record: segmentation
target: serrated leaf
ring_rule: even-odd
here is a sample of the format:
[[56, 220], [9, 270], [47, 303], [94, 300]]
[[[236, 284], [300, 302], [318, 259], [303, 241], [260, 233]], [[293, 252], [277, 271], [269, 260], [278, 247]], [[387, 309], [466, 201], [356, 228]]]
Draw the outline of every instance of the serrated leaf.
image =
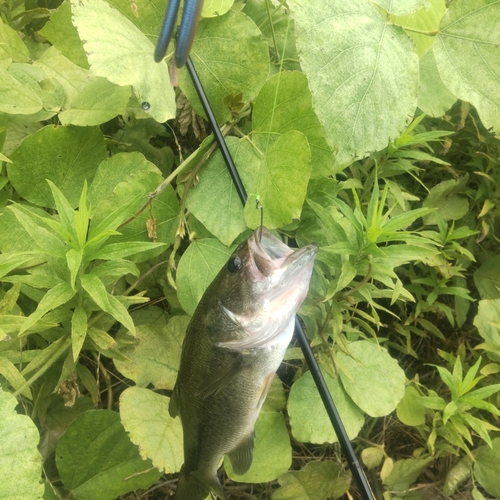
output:
[[[143, 387], [153, 384], [156, 389], [162, 389], [173, 390], [180, 362], [181, 349], [186, 329], [189, 323], [189, 318], [185, 316], [175, 316], [166, 322], [164, 315], [160, 315], [155, 322], [137, 326], [137, 344], [121, 349], [122, 353], [128, 357], [129, 361], [114, 360], [116, 368], [121, 374], [135, 382], [138, 386]], [[127, 337], [120, 332], [117, 337], [118, 341]]]
[[331, 174], [334, 163], [334, 157], [324, 137], [324, 131], [312, 107], [312, 98], [309, 90], [306, 76], [299, 72], [280, 72], [268, 80], [260, 91], [253, 108], [253, 121], [252, 128], [254, 134], [270, 134], [273, 139], [291, 130], [296, 130], [304, 133], [309, 143], [311, 154], [311, 178], [320, 178]]
[[9, 178], [19, 195], [37, 205], [51, 208], [55, 208], [52, 193], [46, 179], [52, 180], [65, 196], [72, 207], [77, 206], [85, 178], [90, 182], [93, 177], [98, 165], [104, 158], [106, 154], [104, 139], [99, 128], [86, 127], [88, 128], [46, 126], [34, 134], [26, 138], [11, 156], [13, 163], [8, 166], [8, 172]]
[[224, 459], [224, 467], [227, 474], [230, 479], [240, 482], [249, 483], [268, 482], [276, 479], [290, 468], [292, 461], [292, 452], [290, 441], [283, 414], [275, 412], [261, 412], [255, 424], [255, 439], [252, 464], [249, 470], [243, 475], [236, 475], [233, 470], [230, 461], [226, 456]]
[[84, 0], [82, 1], [72, 1], [73, 23], [77, 27], [80, 37], [84, 42], [84, 48], [87, 54], [92, 74], [106, 78], [111, 82], [121, 86], [131, 85], [139, 101], [155, 120], [161, 123], [175, 117], [175, 99], [173, 89], [168, 83], [169, 79], [168, 70], [166, 64], [156, 64], [153, 58], [154, 46], [148, 39], [137, 27], [118, 11], [102, 0]]
[[405, 383], [405, 373], [399, 366], [396, 360], [389, 355], [386, 349], [379, 346], [372, 342], [364, 340], [350, 343], [349, 348], [353, 358], [338, 351], [339, 361], [348, 373], [340, 372], [340, 379], [345, 390], [357, 405], [372, 417], [387, 415], [395, 409], [404, 395]]
[[[202, 82], [216, 117], [219, 123], [231, 120], [231, 112], [224, 103], [224, 98], [229, 95], [242, 93], [242, 100], [247, 101], [255, 97], [267, 78], [269, 67], [269, 56], [267, 43], [261, 32], [252, 20], [241, 12], [228, 11], [225, 15], [200, 21], [190, 56]], [[179, 86], [199, 115], [204, 115], [203, 109], [198, 99], [196, 91], [186, 70], [182, 69], [179, 73]]]
[[12, 500], [42, 500], [45, 485], [41, 482], [42, 466], [42, 459], [37, 447], [39, 440], [39, 433], [33, 421], [27, 415], [19, 415], [15, 410], [18, 403], [15, 397], [0, 389], [0, 420], [2, 424], [0, 428], [0, 468], [4, 477], [0, 483], [0, 498]]
[[81, 89], [71, 102], [70, 107], [58, 115], [62, 125], [94, 126], [107, 122], [119, 114], [123, 114], [128, 103], [131, 93], [131, 88], [128, 86], [119, 86], [112, 83], [104, 78], [97, 77], [89, 80], [87, 85]]
[[184, 310], [191, 316], [206, 289], [229, 258], [232, 251], [223, 245], [217, 240], [208, 238], [193, 241], [181, 258], [178, 265], [177, 276], [178, 298]]
[[[338, 440], [316, 388], [310, 372], [308, 372], [294, 383], [291, 389], [288, 401], [288, 410], [293, 437], [299, 441], [322, 444], [338, 442]], [[354, 439], [360, 430], [364, 422], [363, 414], [342, 389], [338, 379], [333, 379], [325, 374], [325, 380], [334, 400], [338, 411], [344, 424], [349, 438]]]
[[162, 475], [148, 460], [144, 461], [139, 454], [137, 447], [129, 439], [121, 423], [119, 414], [108, 410], [91, 410], [77, 416], [57, 443], [56, 454], [57, 467], [64, 485], [77, 500], [112, 500], [134, 489], [146, 489]]
[[154, 466], [167, 473], [174, 473], [179, 471], [183, 463], [183, 456], [182, 427], [179, 419], [170, 418], [168, 408], [170, 399], [145, 388], [131, 387], [120, 394], [120, 416], [123, 424], [132, 441], [138, 446], [142, 457], [151, 459]]
[[311, 461], [299, 471], [292, 471], [285, 474], [279, 478], [280, 487], [272, 494], [272, 500], [325, 500], [331, 498], [339, 498], [349, 489], [351, 478], [348, 473], [342, 473], [338, 464], [332, 461]]
[[500, 70], [500, 58], [498, 54], [498, 46], [500, 42], [500, 31], [496, 29], [498, 20], [500, 16], [500, 4], [495, 0], [479, 0], [472, 2], [465, 0], [457, 0], [450, 5], [441, 22], [434, 46], [434, 52], [438, 69], [442, 79], [447, 88], [460, 99], [469, 102], [475, 106], [484, 125], [487, 129], [493, 127], [498, 133], [500, 129], [500, 83], [498, 77]]
[[324, 1], [314, 0], [306, 3], [296, 0], [289, 4], [296, 22], [297, 46], [302, 69], [307, 77], [313, 98], [314, 108], [325, 131], [325, 137], [331, 148], [337, 152], [336, 165], [344, 165], [373, 151], [383, 149], [391, 139], [398, 137], [414, 114], [418, 84], [418, 57], [409, 38], [401, 28], [386, 23], [376, 6], [363, 0], [344, 1], [336, 0], [329, 2], [326, 17]]
[[[221, 153], [218, 151], [211, 155], [206, 164], [200, 172], [198, 185], [190, 189], [186, 202], [186, 207], [210, 232], [226, 245], [231, 245], [235, 238], [247, 228], [243, 216], [243, 208]], [[239, 140], [233, 137], [227, 137], [226, 142], [235, 163], [239, 165]]]
[[300, 217], [311, 172], [311, 155], [307, 138], [300, 132], [291, 130], [281, 135], [274, 142], [267, 142], [267, 138], [263, 133], [254, 138], [259, 150], [258, 154], [260, 161], [256, 170], [252, 168], [252, 164], [242, 164], [239, 170], [249, 196], [244, 210], [245, 220], [249, 228], [257, 228], [261, 222], [261, 216], [260, 211], [255, 209], [257, 197], [264, 210], [264, 225], [270, 229], [281, 227]]
[[47, 291], [47, 292], [39, 303], [36, 310], [31, 315], [27, 317], [21, 328], [19, 333], [20, 335], [27, 331], [31, 327], [48, 312], [68, 302], [77, 293], [68, 283], [60, 283], [53, 288]]
[[94, 274], [90, 273], [91, 274], [85, 274], [80, 276], [82, 286], [100, 308], [112, 316], [126, 327], [135, 336], [135, 327], [132, 319], [126, 308], [112, 295], [107, 292], [105, 287], [101, 280]]

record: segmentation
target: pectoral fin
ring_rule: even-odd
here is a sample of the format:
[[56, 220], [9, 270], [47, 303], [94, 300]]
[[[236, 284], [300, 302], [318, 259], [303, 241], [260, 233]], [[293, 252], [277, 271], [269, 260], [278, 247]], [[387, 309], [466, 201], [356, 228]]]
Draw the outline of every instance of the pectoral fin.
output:
[[226, 365], [212, 374], [198, 389], [196, 395], [200, 395], [203, 394], [205, 398], [214, 393], [227, 386], [235, 376], [241, 371], [240, 360], [238, 356]]
[[227, 454], [229, 458], [234, 471], [238, 475], [242, 475], [246, 473], [249, 469], [252, 463], [253, 455], [253, 451], [255, 435], [253, 430], [248, 437], [234, 450]]

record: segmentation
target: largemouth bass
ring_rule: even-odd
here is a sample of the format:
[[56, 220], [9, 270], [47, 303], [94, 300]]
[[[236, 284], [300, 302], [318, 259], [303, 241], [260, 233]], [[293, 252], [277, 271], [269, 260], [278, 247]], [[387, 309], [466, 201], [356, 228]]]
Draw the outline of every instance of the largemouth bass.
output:
[[251, 467], [254, 438], [254, 425], [266, 396], [275, 373], [281, 362], [294, 331], [295, 314], [307, 294], [317, 246], [310, 245], [294, 251], [264, 228], [258, 228], [249, 239], [238, 246], [227, 263], [205, 292], [189, 324], [183, 345], [179, 372], [168, 410], [173, 417], [180, 414], [184, 437], [184, 464], [180, 472], [176, 495], [176, 500], [203, 500], [211, 491], [222, 499], [226, 499], [216, 473], [222, 457], [227, 453], [236, 474], [244, 474]]

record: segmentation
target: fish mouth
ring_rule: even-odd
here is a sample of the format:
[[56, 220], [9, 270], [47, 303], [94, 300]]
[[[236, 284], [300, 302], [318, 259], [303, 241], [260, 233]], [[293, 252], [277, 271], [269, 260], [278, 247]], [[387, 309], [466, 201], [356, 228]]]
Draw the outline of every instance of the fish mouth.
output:
[[317, 245], [311, 244], [296, 250], [292, 249], [272, 234], [270, 231], [263, 227], [258, 227], [248, 241], [249, 249], [255, 265], [254, 270], [254, 277], [258, 280], [268, 281], [273, 286], [286, 287], [294, 281], [298, 275], [303, 274], [307, 275], [308, 282], [312, 268], [312, 264], [318, 249]]

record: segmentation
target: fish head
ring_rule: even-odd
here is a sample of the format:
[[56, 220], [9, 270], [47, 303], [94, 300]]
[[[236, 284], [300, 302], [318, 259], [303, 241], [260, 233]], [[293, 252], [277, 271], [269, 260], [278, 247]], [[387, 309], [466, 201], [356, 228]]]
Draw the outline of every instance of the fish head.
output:
[[242, 349], [271, 345], [290, 322], [307, 295], [315, 256], [318, 250], [316, 245], [312, 244], [296, 250], [290, 248], [264, 227], [256, 229], [246, 241], [239, 245], [205, 294], [210, 313], [206, 317], [208, 329], [212, 342], [231, 348]]

